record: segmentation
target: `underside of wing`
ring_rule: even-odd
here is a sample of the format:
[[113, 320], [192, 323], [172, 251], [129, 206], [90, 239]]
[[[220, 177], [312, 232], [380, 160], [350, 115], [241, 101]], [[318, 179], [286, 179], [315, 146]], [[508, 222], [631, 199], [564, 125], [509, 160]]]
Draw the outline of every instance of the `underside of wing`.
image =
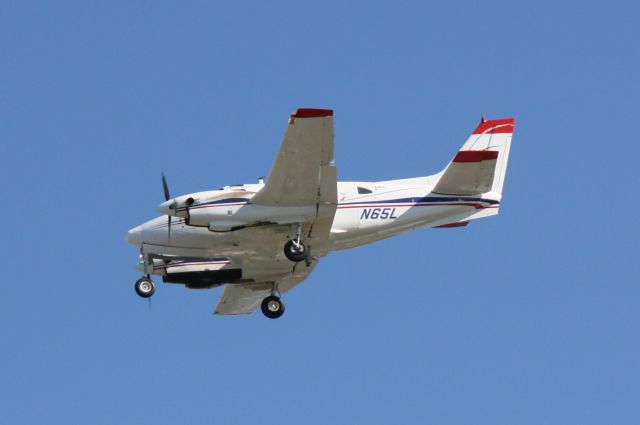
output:
[[218, 304], [215, 309], [214, 314], [223, 315], [249, 314], [257, 309], [264, 298], [271, 294], [273, 286], [271, 282], [259, 282], [261, 283], [239, 284], [226, 284]]
[[334, 159], [334, 148], [333, 111], [321, 109], [298, 109], [291, 116], [277, 156], [273, 165], [266, 184], [262, 190], [254, 196], [251, 203], [272, 206], [308, 206], [320, 203], [337, 204], [337, 183]]
[[314, 266], [306, 267], [303, 263], [296, 264], [292, 273], [285, 275], [270, 282], [260, 282], [240, 284], [226, 284], [218, 304], [213, 314], [224, 315], [249, 314], [256, 310], [260, 305], [263, 299], [275, 292], [283, 293], [288, 291], [301, 282], [307, 277], [312, 270]]

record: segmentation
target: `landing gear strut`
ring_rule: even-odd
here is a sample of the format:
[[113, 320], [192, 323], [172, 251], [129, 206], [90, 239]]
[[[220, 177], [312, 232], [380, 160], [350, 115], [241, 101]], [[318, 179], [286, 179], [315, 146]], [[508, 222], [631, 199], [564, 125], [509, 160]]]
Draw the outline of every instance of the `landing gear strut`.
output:
[[302, 225], [298, 224], [295, 237], [287, 242], [284, 247], [284, 253], [286, 257], [290, 260], [294, 262], [300, 262], [308, 258], [308, 254], [305, 245], [301, 241]]
[[281, 317], [283, 315], [285, 308], [284, 304], [280, 298], [274, 295], [272, 295], [267, 297], [263, 300], [261, 305], [261, 309], [263, 313], [267, 318], [274, 319]]
[[136, 281], [135, 286], [135, 290], [138, 295], [143, 298], [149, 298], [154, 294], [155, 290], [155, 285], [151, 279], [147, 277], [142, 277]]
[[149, 257], [149, 255], [144, 253], [143, 246], [140, 249], [140, 258], [143, 269], [143, 277], [137, 280], [134, 287], [136, 292], [140, 297], [145, 298], [149, 298], [154, 294], [155, 290], [155, 283], [151, 280], [149, 272], [152, 267], [153, 262]]

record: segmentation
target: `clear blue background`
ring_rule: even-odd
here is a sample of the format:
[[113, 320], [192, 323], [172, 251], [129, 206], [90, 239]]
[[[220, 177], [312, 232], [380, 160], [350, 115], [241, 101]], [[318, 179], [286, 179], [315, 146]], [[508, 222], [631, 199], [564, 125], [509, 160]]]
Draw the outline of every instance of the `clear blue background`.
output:
[[[4, 1], [0, 6], [0, 146], [3, 216], [0, 299], [0, 422], [19, 424], [331, 423], [542, 424], [640, 424], [640, 291], [638, 279], [638, 105], [640, 90], [639, 7], [629, 2], [450, 2], [442, 4], [423, 2], [48, 2]], [[484, 114], [491, 118], [516, 117], [517, 122], [501, 215], [461, 229], [423, 230], [323, 259], [306, 283], [286, 296], [287, 314], [274, 322], [260, 316], [211, 317], [220, 290], [191, 291], [179, 286], [160, 286], [150, 306], [133, 293], [137, 250], [123, 242], [126, 230], [152, 217], [162, 198], [160, 170], [166, 173], [176, 195], [255, 179], [268, 173], [290, 112], [301, 106], [335, 108], [336, 158], [341, 180], [379, 180], [437, 173], [450, 159]]]

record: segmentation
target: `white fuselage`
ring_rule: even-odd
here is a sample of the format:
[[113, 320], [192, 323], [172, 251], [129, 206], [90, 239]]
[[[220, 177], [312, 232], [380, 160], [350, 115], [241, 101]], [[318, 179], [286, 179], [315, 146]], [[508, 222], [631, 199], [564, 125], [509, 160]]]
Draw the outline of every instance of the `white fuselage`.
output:
[[[450, 196], [430, 194], [439, 175], [411, 179], [377, 182], [338, 182], [338, 202], [332, 224], [329, 245], [322, 247], [320, 254], [325, 255], [332, 251], [350, 248], [381, 240], [420, 227], [452, 226], [471, 220], [498, 214], [500, 195], [491, 193], [480, 196]], [[295, 222], [316, 213], [315, 208], [301, 207], [268, 207], [251, 204], [251, 199], [261, 188], [262, 184], [248, 184], [239, 186], [228, 186], [218, 190], [190, 194], [175, 198], [180, 206], [190, 197], [192, 201], [187, 213], [185, 208], [177, 208], [176, 216], [171, 217], [171, 233], [169, 237], [167, 216], [161, 216], [131, 230], [128, 235], [129, 241], [135, 244], [162, 247], [163, 252], [170, 254], [173, 247], [183, 253], [189, 249], [199, 250], [206, 249], [208, 255], [227, 256], [244, 250], [246, 245], [253, 245], [260, 237], [259, 227], [276, 224], [292, 230]], [[216, 231], [216, 225], [211, 223], [219, 223], [221, 229], [230, 229], [236, 226], [238, 230]], [[274, 222], [270, 217], [278, 217], [279, 222]]]

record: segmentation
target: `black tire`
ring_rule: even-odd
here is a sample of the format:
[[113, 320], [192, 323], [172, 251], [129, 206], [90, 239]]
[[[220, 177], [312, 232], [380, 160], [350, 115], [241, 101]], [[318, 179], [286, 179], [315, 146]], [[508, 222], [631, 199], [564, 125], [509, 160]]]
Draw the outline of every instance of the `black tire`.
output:
[[299, 262], [304, 261], [307, 257], [306, 250], [304, 244], [300, 243], [300, 248], [297, 248], [294, 244], [292, 240], [289, 240], [284, 247], [284, 253], [286, 257], [290, 260], [294, 262]]
[[140, 297], [145, 298], [149, 298], [154, 294], [155, 290], [155, 284], [149, 279], [144, 277], [137, 280], [134, 287], [136, 292]]
[[261, 305], [261, 309], [264, 315], [268, 318], [272, 319], [276, 319], [282, 316], [285, 310], [284, 304], [280, 298], [272, 295], [267, 297], [263, 300]]

